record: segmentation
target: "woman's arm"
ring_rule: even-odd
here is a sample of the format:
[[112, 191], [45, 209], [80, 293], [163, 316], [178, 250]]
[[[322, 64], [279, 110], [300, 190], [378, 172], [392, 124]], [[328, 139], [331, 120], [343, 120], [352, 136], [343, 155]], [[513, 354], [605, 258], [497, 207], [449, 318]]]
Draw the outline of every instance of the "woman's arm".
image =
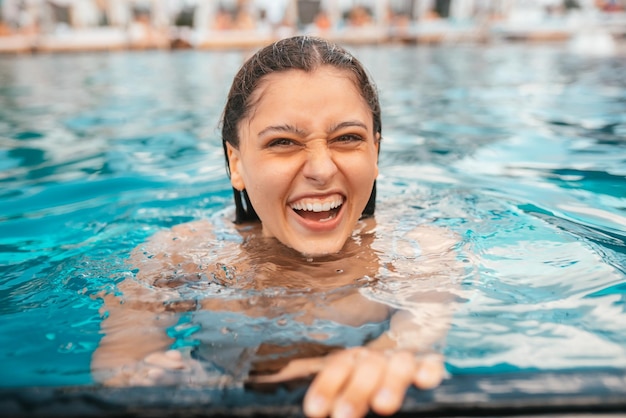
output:
[[95, 380], [109, 386], [150, 385], [155, 384], [162, 376], [163, 368], [179, 369], [183, 367], [182, 360], [170, 354], [161, 358], [149, 357], [155, 353], [166, 353], [173, 340], [166, 335], [164, 330], [175, 324], [176, 319], [171, 312], [155, 312], [155, 303], [142, 304], [140, 300], [151, 298], [147, 291], [138, 283], [129, 278], [118, 286], [124, 294], [119, 296], [109, 295], [105, 296], [102, 311], [104, 318], [101, 325], [103, 336], [92, 357], [92, 373]]
[[[410, 238], [418, 241], [421, 251], [419, 274], [424, 283], [415, 283], [415, 292], [398, 303], [407, 308], [397, 311], [391, 319], [389, 330], [365, 346], [341, 350], [324, 357], [294, 360], [276, 375], [255, 377], [255, 383], [269, 383], [290, 380], [316, 374], [304, 399], [304, 413], [311, 417], [356, 417], [365, 416], [369, 409], [386, 416], [400, 410], [407, 389], [411, 384], [421, 389], [429, 389], [439, 385], [445, 374], [442, 356], [433, 352], [433, 347], [445, 337], [451, 319], [456, 290], [456, 282], [463, 272], [456, 259], [454, 247], [458, 242], [450, 232], [434, 227], [424, 227], [411, 232]], [[434, 292], [428, 280], [433, 276], [438, 278]], [[404, 270], [403, 266], [397, 266], [400, 273]]]
[[92, 357], [92, 374], [97, 381], [107, 385], [117, 386], [138, 385], [152, 385], [162, 382], [167, 371], [185, 369], [186, 365], [180, 352], [169, 349], [173, 341], [166, 333], [166, 329], [176, 324], [178, 318], [176, 312], [186, 309], [176, 290], [159, 286], [167, 283], [174, 274], [197, 273], [197, 261], [185, 254], [195, 254], [188, 248], [198, 248], [198, 242], [209, 243], [213, 236], [208, 222], [199, 221], [191, 223], [179, 225], [171, 229], [158, 232], [145, 243], [134, 249], [130, 257], [131, 266], [138, 269], [136, 276], [127, 278], [117, 286], [118, 294], [108, 294], [103, 297], [101, 332], [104, 334]]
[[[415, 291], [406, 295], [399, 305], [406, 308], [399, 311], [392, 317], [389, 331], [363, 348], [348, 350], [330, 358], [316, 377], [308, 391], [304, 403], [305, 413], [312, 417], [333, 416], [354, 417], [366, 415], [369, 409], [383, 415], [393, 414], [400, 409], [407, 389], [412, 384], [421, 389], [429, 389], [439, 385], [445, 374], [442, 356], [433, 352], [434, 346], [444, 338], [451, 320], [458, 280], [462, 275], [463, 269], [456, 259], [455, 247], [459, 241], [450, 231], [426, 225], [413, 231], [406, 237], [417, 241], [421, 250], [419, 262], [419, 276], [414, 283]], [[415, 270], [406, 266], [396, 265], [397, 272]]]

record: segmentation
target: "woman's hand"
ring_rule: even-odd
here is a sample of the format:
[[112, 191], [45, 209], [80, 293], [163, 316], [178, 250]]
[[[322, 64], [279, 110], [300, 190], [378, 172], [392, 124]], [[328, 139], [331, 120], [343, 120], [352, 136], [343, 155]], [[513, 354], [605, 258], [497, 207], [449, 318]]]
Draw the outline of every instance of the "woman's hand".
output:
[[382, 415], [391, 415], [400, 409], [407, 389], [412, 384], [421, 389], [435, 388], [443, 380], [444, 371], [442, 358], [438, 356], [432, 356], [419, 359], [407, 351], [382, 352], [365, 348], [355, 348], [336, 353], [328, 358], [324, 367], [318, 374], [311, 385], [304, 399], [304, 411], [307, 416], [316, 417], [352, 418], [365, 416], [370, 408], [375, 412]]
[[188, 352], [171, 349], [166, 351], [157, 351], [149, 354], [141, 361], [128, 364], [102, 372], [107, 377], [100, 379], [104, 385], [116, 387], [135, 386], [165, 386], [185, 384], [215, 386], [222, 386], [231, 383], [232, 378], [224, 375], [207, 373], [201, 363], [190, 357]]
[[289, 380], [317, 373], [305, 396], [303, 408], [306, 415], [313, 418], [330, 416], [334, 418], [353, 418], [365, 416], [370, 409], [381, 415], [391, 415], [400, 409], [407, 389], [412, 384], [421, 389], [430, 389], [439, 385], [444, 376], [443, 358], [437, 355], [418, 357], [406, 350], [386, 351], [362, 347], [358, 347], [335, 352], [325, 357], [293, 360], [277, 374], [254, 378], [257, 383], [272, 383]]
[[135, 386], [154, 386], [167, 383], [166, 375], [170, 372], [182, 372], [189, 368], [185, 363], [182, 353], [176, 350], [154, 352], [146, 356], [142, 361], [132, 362], [126, 362], [126, 364], [106, 368], [102, 367], [93, 371], [97, 377], [104, 385], [116, 387]]

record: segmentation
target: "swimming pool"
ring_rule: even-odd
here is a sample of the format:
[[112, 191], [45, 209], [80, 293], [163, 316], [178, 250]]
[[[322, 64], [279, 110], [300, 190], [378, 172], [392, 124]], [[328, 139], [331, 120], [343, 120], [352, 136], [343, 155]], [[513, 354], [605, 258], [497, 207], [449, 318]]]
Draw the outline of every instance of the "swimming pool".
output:
[[[527, 399], [526, 404], [624, 407], [626, 368], [626, 60], [622, 57], [575, 56], [561, 46], [508, 44], [479, 47], [457, 45], [441, 47], [403, 46], [352, 48], [378, 82], [383, 109], [383, 137], [378, 200], [382, 218], [398, 220], [397, 228], [430, 222], [457, 231], [465, 247], [460, 256], [470, 268], [460, 284], [467, 298], [456, 312], [443, 351], [453, 378], [431, 393], [414, 393], [405, 406], [408, 411], [483, 405], [511, 405], [511, 399]], [[141, 405], [146, 410], [165, 405], [233, 413], [235, 404], [274, 408], [280, 413], [295, 413], [299, 391], [264, 398], [247, 392], [183, 389], [171, 393], [149, 388], [123, 392], [96, 388], [90, 373], [90, 358], [100, 339], [100, 295], [131, 273], [125, 261], [133, 248], [160, 229], [191, 220], [212, 216], [232, 202], [217, 127], [230, 79], [250, 51], [213, 52], [201, 51], [148, 51], [103, 54], [0, 56], [0, 359], [2, 404], [18, 412], [49, 412], [88, 404], [80, 413], [105, 414], [110, 405]]]

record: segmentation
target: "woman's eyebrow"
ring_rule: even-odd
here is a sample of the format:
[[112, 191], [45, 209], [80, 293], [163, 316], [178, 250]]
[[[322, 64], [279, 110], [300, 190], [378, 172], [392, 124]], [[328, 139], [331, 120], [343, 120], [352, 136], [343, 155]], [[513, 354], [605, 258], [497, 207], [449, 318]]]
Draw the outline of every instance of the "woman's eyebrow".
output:
[[[294, 134], [300, 136], [306, 136], [306, 132], [301, 129], [289, 124], [282, 125], [272, 125], [264, 128], [258, 132], [257, 137], [261, 137], [270, 133], [274, 134], [277, 133], [287, 133]], [[332, 133], [342, 129], [354, 127], [360, 127], [358, 128], [368, 129], [365, 123], [358, 120], [350, 120], [348, 121], [344, 121], [334, 125], [331, 125], [327, 132]]]
[[292, 125], [286, 124], [284, 125], [274, 125], [266, 127], [257, 133], [257, 137], [260, 137], [269, 133], [288, 133], [295, 134], [301, 136], [305, 135], [304, 131]]
[[333, 132], [337, 131], [341, 129], [353, 127], [359, 127], [367, 130], [368, 128], [365, 123], [362, 122], [358, 120], [351, 120], [347, 121], [344, 121], [330, 127], [329, 132]]

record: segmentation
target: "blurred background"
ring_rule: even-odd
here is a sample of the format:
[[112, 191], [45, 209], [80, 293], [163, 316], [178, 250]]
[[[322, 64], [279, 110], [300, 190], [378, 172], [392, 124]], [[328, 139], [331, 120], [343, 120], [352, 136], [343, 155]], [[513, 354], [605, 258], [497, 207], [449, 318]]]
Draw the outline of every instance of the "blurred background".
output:
[[[94, 407], [109, 408], [91, 388], [83, 394], [62, 390], [23, 397], [21, 387], [92, 385], [90, 359], [101, 338], [102, 294], [116, 291], [116, 284], [134, 274], [127, 261], [132, 250], [158, 231], [189, 221], [216, 218], [232, 204], [232, 189], [225, 170], [219, 123], [233, 76], [256, 47], [295, 33], [316, 34], [347, 44], [376, 80], [383, 110], [384, 142], [380, 158], [377, 219], [399, 234], [426, 222], [452, 230], [468, 245], [461, 256], [473, 273], [459, 284], [471, 295], [455, 315], [444, 352], [453, 375], [581, 369], [587, 371], [590, 392], [576, 394], [575, 406], [600, 393], [598, 371], [626, 367], [626, 1], [569, 0], [0, 0], [0, 193], [0, 377], [0, 387], [18, 388], [19, 397], [0, 396], [0, 416], [21, 407], [25, 416], [62, 414], [72, 396], [93, 400]], [[207, 320], [201, 333], [186, 313], [173, 335], [181, 345], [200, 344], [218, 322]], [[529, 392], [542, 396], [554, 389], [557, 396], [588, 386], [560, 384], [546, 377], [546, 388], [521, 385], [511, 396]], [[178, 391], [158, 393], [159, 407], [182, 401]], [[249, 322], [239, 321], [219, 337], [250, 333]], [[32, 404], [45, 397], [60, 407], [41, 412], [50, 403]], [[389, 291], [413, 286], [411, 277]], [[133, 397], [120, 392], [119, 406]], [[504, 392], [497, 389], [494, 399], [499, 406]]]
[[331, 0], [0, 0], [0, 53], [25, 53], [41, 51], [71, 51], [133, 49], [226, 48], [263, 45], [276, 39], [300, 33], [319, 35], [344, 43], [382, 43], [395, 42], [416, 43], [483, 42], [519, 40], [530, 41], [568, 41], [597, 52], [611, 50], [626, 37], [626, 0]]

